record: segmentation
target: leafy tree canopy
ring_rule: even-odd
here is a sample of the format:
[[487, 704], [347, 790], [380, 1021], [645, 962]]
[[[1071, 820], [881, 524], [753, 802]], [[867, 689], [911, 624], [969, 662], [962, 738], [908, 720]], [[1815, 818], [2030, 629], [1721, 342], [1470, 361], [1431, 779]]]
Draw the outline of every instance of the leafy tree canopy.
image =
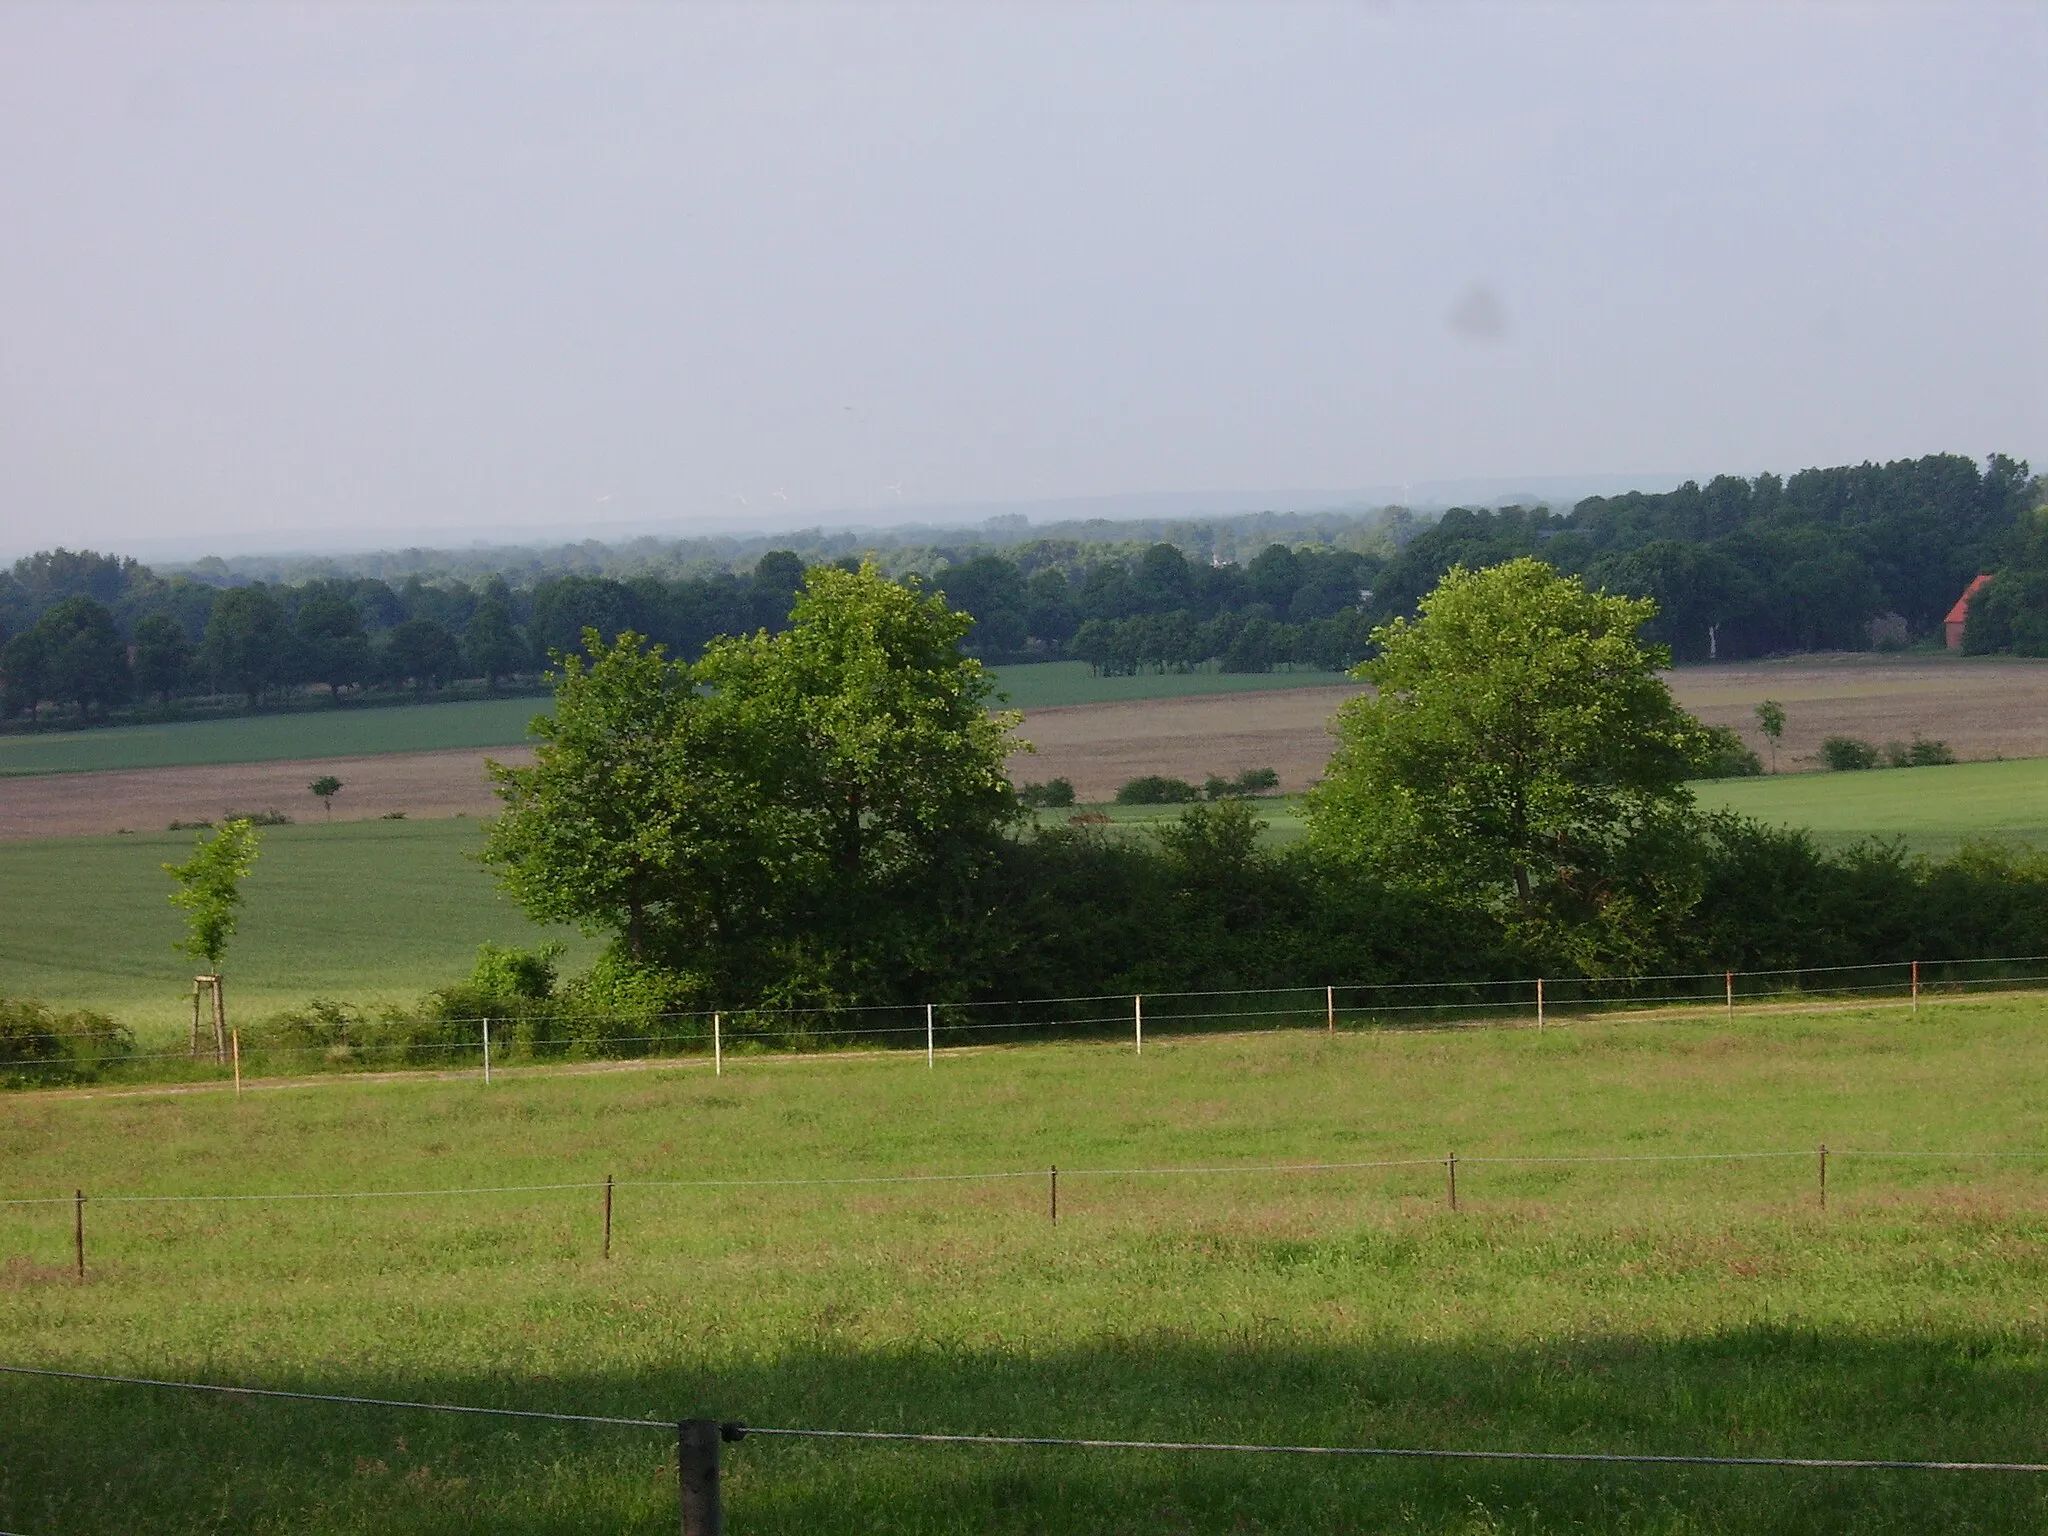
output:
[[1654, 604], [1592, 592], [1534, 559], [1522, 558], [1479, 572], [1454, 569], [1422, 603], [1418, 619], [1397, 619], [1374, 632], [1380, 653], [1356, 670], [1374, 690], [1347, 703], [1338, 714], [1339, 749], [1310, 803], [1311, 839], [1328, 856], [1369, 864], [1391, 880], [1428, 886], [1535, 923], [1570, 910], [1576, 920], [1618, 902], [1642, 839], [1691, 805], [1684, 781], [1707, 744], [1656, 673], [1668, 655], [1637, 637]]
[[242, 899], [240, 884], [252, 868], [258, 854], [259, 836], [249, 819], [230, 820], [211, 835], [200, 834], [191, 857], [184, 863], [161, 866], [178, 884], [168, 899], [187, 913], [188, 935], [174, 946], [218, 973], [228, 940], [236, 930]]

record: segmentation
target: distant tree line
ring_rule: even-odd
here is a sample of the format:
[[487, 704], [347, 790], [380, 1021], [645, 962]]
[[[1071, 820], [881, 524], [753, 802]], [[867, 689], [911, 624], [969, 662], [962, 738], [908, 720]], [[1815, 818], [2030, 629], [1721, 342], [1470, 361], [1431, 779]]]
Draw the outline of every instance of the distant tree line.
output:
[[[1542, 508], [1453, 509], [1419, 532], [1413, 519], [1382, 519], [1372, 548], [1270, 544], [1244, 563], [1192, 556], [1170, 541], [1140, 546], [1053, 539], [929, 548], [919, 580], [972, 619], [960, 646], [984, 662], [1079, 659], [1105, 675], [1215, 667], [1234, 672], [1348, 667], [1367, 657], [1374, 625], [1408, 614], [1451, 566], [1480, 569], [1531, 556], [1599, 591], [1654, 600], [1658, 611], [1644, 633], [1682, 663], [1804, 651], [1899, 646], [1937, 637], [1946, 612], [1977, 573], [1998, 573], [1973, 610], [1967, 649], [2048, 654], [2048, 511], [2024, 461], [1941, 456], [1685, 484], [1668, 493], [1589, 498], [1562, 515]], [[390, 582], [370, 576], [322, 576], [296, 584], [219, 585], [203, 570], [164, 577], [131, 559], [55, 549], [22, 559], [0, 585], [0, 713], [32, 716], [50, 704], [84, 719], [137, 702], [236, 696], [250, 704], [309, 689], [340, 699], [380, 690], [430, 696], [459, 680], [494, 688], [537, 676], [594, 630], [604, 644], [629, 631], [693, 660], [720, 638], [783, 629], [807, 563], [791, 550], [768, 551], [750, 570], [617, 577], [583, 572]]]

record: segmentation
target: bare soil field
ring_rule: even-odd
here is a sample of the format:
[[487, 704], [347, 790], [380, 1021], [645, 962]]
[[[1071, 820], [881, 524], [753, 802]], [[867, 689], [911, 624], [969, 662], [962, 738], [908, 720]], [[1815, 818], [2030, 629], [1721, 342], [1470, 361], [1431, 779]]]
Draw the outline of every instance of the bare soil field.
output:
[[[1768, 696], [1784, 704], [1789, 719], [1777, 766], [1786, 771], [1815, 767], [1822, 738], [1843, 733], [1882, 743], [1922, 735], [1943, 740], [1964, 760], [2048, 756], [2048, 662], [1916, 657], [1841, 656], [1683, 669], [1669, 675], [1678, 699], [1707, 722], [1733, 726], [1768, 757], [1754, 726], [1753, 706]], [[302, 822], [322, 814], [305, 786], [320, 773], [332, 773], [347, 786], [335, 802], [335, 818], [362, 819], [399, 811], [416, 818], [490, 814], [495, 805], [481, 766], [488, 755], [512, 763], [529, 759], [524, 748], [422, 752], [272, 763], [0, 778], [0, 838], [13, 839], [162, 829], [172, 819], [218, 818], [223, 810], [280, 809]], [[1270, 691], [1041, 708], [1028, 711], [1021, 733], [1038, 751], [1011, 759], [1017, 781], [1070, 778], [1082, 801], [1105, 801], [1129, 777], [1158, 773], [1192, 779], [1270, 765], [1290, 793], [1313, 784], [1329, 755], [1328, 719], [1353, 688], [1327, 685]]]
[[397, 812], [418, 819], [487, 814], [496, 806], [483, 767], [486, 757], [513, 763], [531, 761], [531, 749], [510, 748], [487, 752], [475, 750], [434, 751], [280, 762], [126, 770], [0, 779], [0, 840], [163, 830], [170, 821], [217, 820], [228, 810], [244, 813], [276, 809], [300, 822], [320, 820], [324, 811], [307, 786], [324, 773], [339, 778], [345, 786], [334, 802], [333, 819], [370, 819]]

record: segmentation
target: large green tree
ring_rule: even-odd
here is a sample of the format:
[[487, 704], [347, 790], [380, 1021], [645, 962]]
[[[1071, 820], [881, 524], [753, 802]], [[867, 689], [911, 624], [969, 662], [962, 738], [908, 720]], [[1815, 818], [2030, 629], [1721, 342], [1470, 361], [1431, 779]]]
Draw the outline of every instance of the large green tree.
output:
[[686, 973], [695, 988], [730, 1004], [766, 996], [844, 1001], [890, 995], [943, 970], [948, 927], [970, 909], [975, 885], [1019, 810], [1003, 768], [1017, 716], [988, 710], [994, 683], [958, 646], [971, 621], [936, 596], [891, 582], [871, 567], [810, 570], [785, 630], [716, 642], [696, 666], [674, 662], [633, 634], [583, 637], [594, 659], [560, 658], [555, 715], [535, 723], [542, 742], [533, 767], [492, 769], [506, 810], [491, 827], [485, 856], [531, 916], [613, 933], [630, 960]]
[[532, 722], [540, 743], [531, 767], [489, 766], [504, 811], [489, 826], [483, 858], [498, 869], [500, 882], [533, 918], [615, 935], [631, 961], [648, 964], [703, 945], [723, 908], [716, 898], [733, 895], [733, 847], [750, 836], [752, 808], [730, 792], [740, 777], [708, 751], [710, 704], [687, 665], [675, 663], [629, 630], [607, 643], [594, 629], [583, 634], [588, 656], [574, 651], [559, 658], [553, 712]]
[[936, 595], [890, 581], [870, 564], [855, 570], [813, 567], [791, 610], [788, 629], [713, 643], [697, 670], [719, 700], [728, 752], [745, 762], [775, 854], [766, 929], [775, 955], [771, 965], [790, 985], [837, 998], [872, 995], [908, 978], [942, 969], [946, 921], [961, 911], [1004, 830], [1021, 812], [1004, 768], [1018, 714], [989, 710], [995, 684], [979, 663], [959, 650], [974, 621]]
[[1669, 654], [1637, 638], [1655, 604], [1594, 592], [1526, 557], [1481, 571], [1454, 568], [1422, 602], [1417, 619], [1392, 621], [1374, 632], [1378, 654], [1356, 670], [1373, 688], [1339, 710], [1339, 748], [1310, 803], [1311, 836], [1323, 853], [1367, 862], [1388, 878], [1493, 906], [1509, 919], [1553, 929], [1574, 919], [1655, 922], [1654, 906], [1685, 901], [1681, 888], [1690, 877], [1684, 846], [1685, 781], [1704, 745], [1698, 724], [1678, 706], [1657, 673]]

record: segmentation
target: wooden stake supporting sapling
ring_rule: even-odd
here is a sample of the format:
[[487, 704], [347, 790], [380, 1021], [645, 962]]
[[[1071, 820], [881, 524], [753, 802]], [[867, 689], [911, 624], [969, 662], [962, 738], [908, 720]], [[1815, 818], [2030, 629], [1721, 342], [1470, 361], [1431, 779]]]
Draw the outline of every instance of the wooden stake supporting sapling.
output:
[[193, 1053], [198, 1051], [198, 1021], [201, 989], [211, 991], [215, 1059], [225, 1064], [228, 1045], [221, 960], [228, 940], [235, 931], [242, 899], [239, 887], [258, 855], [258, 835], [248, 818], [230, 820], [211, 836], [201, 833], [189, 861], [161, 866], [177, 883], [168, 899], [187, 914], [188, 932], [174, 947], [207, 965], [208, 973], [195, 978]]

